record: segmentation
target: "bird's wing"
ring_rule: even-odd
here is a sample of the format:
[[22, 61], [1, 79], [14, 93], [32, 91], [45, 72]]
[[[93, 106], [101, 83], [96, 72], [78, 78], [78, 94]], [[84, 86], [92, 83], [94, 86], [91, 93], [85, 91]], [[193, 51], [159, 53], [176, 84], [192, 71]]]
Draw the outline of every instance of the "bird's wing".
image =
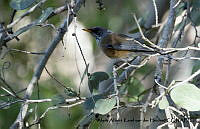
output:
[[154, 50], [147, 48], [136, 42], [135, 43], [135, 39], [129, 36], [122, 34], [110, 33], [112, 34], [108, 34], [107, 36], [102, 39], [101, 44], [100, 44], [102, 48], [113, 49], [113, 50], [124, 51], [138, 52], [139, 54], [139, 52], [148, 53], [155, 53]]
[[115, 38], [120, 41], [122, 42], [127, 41], [131, 41], [136, 40], [134, 38], [124, 34], [114, 34]]
[[113, 34], [112, 37], [112, 39], [117, 43], [113, 44], [112, 43], [112, 48], [118, 50], [126, 50], [136, 52], [152, 52], [153, 50], [147, 47], [142, 46], [142, 44], [140, 44], [137, 42], [135, 41], [138, 39], [135, 39], [132, 37], [122, 34]]
[[115, 44], [109, 47], [111, 48], [112, 46], [112, 49], [125, 51], [140, 52], [154, 52], [154, 50], [144, 47], [136, 43], [124, 43], [120, 44]]

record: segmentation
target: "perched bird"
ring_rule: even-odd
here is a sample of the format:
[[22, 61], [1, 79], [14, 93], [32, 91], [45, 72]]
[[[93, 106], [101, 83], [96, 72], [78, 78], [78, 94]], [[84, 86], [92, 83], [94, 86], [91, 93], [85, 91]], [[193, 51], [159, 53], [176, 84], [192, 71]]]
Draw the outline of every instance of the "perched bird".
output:
[[96, 39], [96, 41], [98, 45], [102, 50], [105, 54], [107, 56], [111, 58], [125, 58], [131, 55], [137, 55], [146, 56], [150, 54], [154, 54], [156, 53], [154, 49], [151, 48], [139, 43], [139, 42], [141, 39], [142, 38], [135, 39], [131, 37], [124, 34], [118, 34], [111, 31], [107, 29], [100, 27], [92, 27], [94, 28], [84, 29], [83, 30], [88, 32], [92, 34]]

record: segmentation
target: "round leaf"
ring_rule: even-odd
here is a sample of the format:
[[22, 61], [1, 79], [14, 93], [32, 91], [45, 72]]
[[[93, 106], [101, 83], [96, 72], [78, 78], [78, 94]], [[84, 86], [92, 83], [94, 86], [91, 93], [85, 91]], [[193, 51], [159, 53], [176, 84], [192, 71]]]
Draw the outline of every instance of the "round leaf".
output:
[[19, 10], [23, 10], [31, 6], [36, 0], [11, 0], [10, 5], [13, 9]]
[[98, 113], [104, 115], [111, 111], [114, 107], [116, 104], [116, 100], [113, 96], [113, 98], [100, 99], [96, 101], [94, 109], [94, 113]]
[[189, 83], [184, 83], [186, 84], [180, 85], [176, 87], [171, 90], [170, 95], [175, 104], [183, 108], [188, 110], [189, 111], [200, 111], [200, 99], [199, 101], [200, 95], [200, 89], [198, 88], [194, 85]]
[[104, 96], [100, 95], [96, 95], [94, 96], [93, 96], [89, 98], [85, 99], [87, 100], [85, 101], [83, 107], [84, 105], [85, 110], [89, 110], [89, 111], [93, 109], [94, 109], [96, 101], [100, 99], [106, 98]]
[[91, 94], [93, 91], [93, 89], [98, 89], [99, 85], [100, 82], [105, 80], [109, 79], [109, 75], [107, 73], [103, 72], [94, 72], [96, 73], [92, 73], [88, 79], [88, 84]]

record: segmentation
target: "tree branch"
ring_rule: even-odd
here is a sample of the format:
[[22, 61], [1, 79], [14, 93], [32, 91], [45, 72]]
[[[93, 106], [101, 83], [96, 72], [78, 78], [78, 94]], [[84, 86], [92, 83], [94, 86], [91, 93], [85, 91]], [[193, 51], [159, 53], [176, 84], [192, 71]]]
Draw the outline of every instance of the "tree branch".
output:
[[[46, 53], [40, 60], [32, 78], [28, 86], [24, 97], [25, 99], [29, 99], [31, 96], [35, 85], [39, 79], [45, 66], [47, 62], [57, 45], [63, 38], [64, 34], [67, 32], [68, 28], [68, 26], [72, 21], [74, 17], [74, 14], [70, 14], [69, 17], [65, 18], [63, 22], [60, 26], [57, 34], [51, 42], [49, 46], [46, 50]], [[25, 117], [27, 113], [28, 107], [29, 106], [27, 102], [25, 101], [26, 102], [21, 105], [21, 108], [17, 118], [10, 128], [10, 129], [14, 129], [18, 128], [21, 129], [23, 126], [23, 122]], [[76, 0], [76, 2], [74, 8], [74, 12], [77, 13], [82, 5], [83, 3], [84, 5], [84, 0]]]

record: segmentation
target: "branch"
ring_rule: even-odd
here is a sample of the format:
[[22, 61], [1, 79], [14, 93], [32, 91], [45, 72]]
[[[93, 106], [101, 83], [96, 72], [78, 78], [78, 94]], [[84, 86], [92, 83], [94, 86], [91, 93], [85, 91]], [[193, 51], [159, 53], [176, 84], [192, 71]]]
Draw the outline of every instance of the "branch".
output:
[[31, 13], [36, 9], [41, 6], [41, 5], [47, 1], [48, 0], [43, 0], [41, 1], [31, 8], [26, 12], [14, 21], [8, 25], [7, 24], [7, 29], [10, 29], [11, 28], [24, 18], [24, 17], [29, 15]]
[[[24, 97], [25, 99], [29, 99], [31, 97], [34, 87], [39, 79], [46, 64], [49, 58], [53, 52], [57, 45], [63, 38], [64, 35], [68, 29], [68, 26], [72, 21], [74, 17], [74, 14], [70, 14], [69, 17], [65, 18], [63, 22], [60, 26], [58, 30], [58, 32], [50, 44], [48, 48], [47, 48], [45, 53], [46, 53], [41, 59], [38, 64], [38, 66], [37, 66], [33, 76], [28, 86]], [[23, 126], [24, 119], [26, 115], [28, 110], [28, 106], [29, 106], [27, 102], [25, 100], [25, 103], [21, 105], [21, 108], [17, 118], [10, 128], [10, 129], [14, 129], [18, 128], [21, 129]], [[74, 7], [74, 12], [77, 13], [82, 5], [83, 3], [84, 5], [84, 0], [77, 0]]]
[[[174, 8], [176, 4], [176, 0], [170, 0], [170, 7], [169, 14], [167, 22], [164, 27], [163, 30], [161, 37], [159, 41], [158, 46], [162, 48], [166, 48], [168, 44], [168, 43], [171, 39], [174, 27], [176, 17], [175, 14], [175, 8]], [[161, 83], [162, 74], [163, 66], [164, 59], [160, 56], [159, 55], [157, 62], [155, 76], [154, 74], [156, 82]], [[171, 117], [170, 111], [169, 109], [165, 109], [165, 113], [168, 121], [169, 123], [172, 118]], [[164, 89], [163, 88], [159, 88], [160, 93], [161, 95], [165, 93]], [[168, 127], [171, 128], [175, 128], [174, 125], [175, 124], [168, 124]], [[158, 110], [157, 112], [159, 112]]]

